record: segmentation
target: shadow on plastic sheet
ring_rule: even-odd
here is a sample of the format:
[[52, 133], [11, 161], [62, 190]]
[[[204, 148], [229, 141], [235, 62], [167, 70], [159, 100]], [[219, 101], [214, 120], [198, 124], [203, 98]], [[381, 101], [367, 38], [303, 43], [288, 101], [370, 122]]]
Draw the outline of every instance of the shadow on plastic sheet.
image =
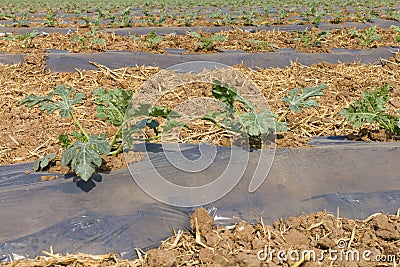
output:
[[[158, 246], [162, 240], [172, 235], [174, 229], [188, 229], [188, 217], [194, 208], [182, 208], [170, 206], [157, 201], [143, 192], [126, 168], [99, 175], [91, 181], [90, 190], [83, 190], [75, 178], [62, 177], [53, 181], [41, 182], [40, 177], [46, 173], [25, 173], [33, 166], [29, 164], [0, 166], [0, 261], [9, 261], [22, 257], [35, 257], [51, 246], [56, 253], [83, 253], [100, 254], [112, 252], [126, 258], [136, 257], [135, 248], [147, 249]], [[218, 224], [227, 225], [240, 220], [255, 222], [261, 217], [268, 224], [280, 218], [323, 210], [336, 214], [340, 209], [340, 217], [361, 219], [380, 211], [395, 213], [400, 206], [400, 166], [398, 162], [400, 155], [400, 145], [387, 143], [361, 144], [338, 143], [332, 143], [313, 148], [299, 149], [277, 149], [271, 170], [261, 187], [252, 194], [247, 191], [261, 151], [245, 152], [250, 154], [250, 160], [242, 178], [234, 189], [220, 199], [205, 206], [212, 212]], [[201, 173], [191, 173], [180, 171], [169, 163], [160, 147], [153, 147], [147, 154], [146, 159], [129, 166], [135, 175], [152, 179], [151, 172], [147, 167], [150, 163], [158, 172], [173, 182], [189, 186], [201, 184], [223, 172], [229, 159], [229, 148], [219, 148], [214, 163]], [[189, 144], [182, 153], [189, 158], [195, 156], [197, 149]]]

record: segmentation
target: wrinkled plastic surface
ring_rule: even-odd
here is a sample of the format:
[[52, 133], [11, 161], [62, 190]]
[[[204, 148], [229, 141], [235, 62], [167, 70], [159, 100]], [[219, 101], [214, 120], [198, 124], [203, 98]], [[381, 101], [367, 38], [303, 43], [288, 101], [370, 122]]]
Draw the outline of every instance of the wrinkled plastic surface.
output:
[[[48, 173], [24, 173], [31, 168], [32, 164], [0, 166], [0, 257], [2, 261], [10, 261], [16, 256], [33, 257], [52, 246], [55, 252], [66, 253], [75, 253], [80, 252], [97, 254], [109, 252], [115, 252], [127, 258], [135, 257], [134, 248], [138, 247], [143, 249], [158, 246], [160, 241], [172, 234], [174, 229], [188, 229], [188, 216], [194, 208], [177, 208], [158, 202], [143, 192], [132, 178], [127, 168], [97, 175], [87, 183], [78, 180], [74, 177], [62, 177], [53, 181], [41, 182], [39, 177]], [[220, 199], [205, 207], [214, 211], [218, 224], [229, 224], [239, 219], [254, 222], [262, 216], [266, 224], [283, 217], [323, 210], [336, 213], [339, 208], [341, 217], [361, 219], [380, 211], [395, 213], [400, 206], [400, 166], [398, 162], [400, 155], [400, 146], [395, 143], [368, 144], [358, 143], [356, 145], [346, 144], [329, 145], [306, 149], [277, 149], [273, 165], [267, 178], [258, 190], [253, 193], [248, 193], [248, 186], [259, 156], [257, 151], [242, 153], [250, 153], [250, 162], [241, 180], [233, 190]], [[137, 175], [147, 175], [144, 168], [150, 159], [154, 167], [176, 183], [191, 185], [207, 182], [207, 177], [211, 177], [216, 173], [223, 171], [228, 161], [229, 148], [221, 148], [212, 166], [203, 173], [186, 173], [169, 165], [162, 150], [155, 149], [140, 162], [134, 163], [132, 168], [137, 170]], [[188, 145], [182, 154], [194, 157], [198, 150], [194, 145]]]
[[243, 63], [248, 67], [253, 69], [262, 68], [273, 68], [277, 67], [281, 68], [289, 66], [293, 61], [308, 66], [314, 63], [326, 62], [334, 64], [341, 62], [346, 64], [348, 63], [359, 62], [365, 64], [380, 64], [382, 59], [391, 57], [398, 48], [386, 47], [381, 48], [360, 50], [349, 50], [345, 49], [330, 53], [298, 53], [291, 49], [282, 49], [275, 52], [250, 53], [238, 52], [225, 52], [214, 54], [194, 54], [180, 55], [175, 53], [169, 54], [158, 54], [143, 52], [128, 52], [120, 51], [93, 53], [49, 53], [46, 61], [47, 69], [57, 72], [73, 72], [77, 69], [86, 70], [93, 70], [98, 69], [89, 62], [96, 62], [106, 66], [112, 69], [127, 67], [142, 66], [156, 66], [162, 68], [167, 68], [174, 65], [186, 62], [197, 61], [211, 61], [216, 62], [230, 66]]

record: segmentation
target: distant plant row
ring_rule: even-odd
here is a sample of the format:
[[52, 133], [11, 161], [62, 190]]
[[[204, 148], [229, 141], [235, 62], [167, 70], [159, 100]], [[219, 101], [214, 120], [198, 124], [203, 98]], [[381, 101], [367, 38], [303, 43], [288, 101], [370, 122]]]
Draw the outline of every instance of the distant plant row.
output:
[[[182, 38], [177, 38], [175, 34], [171, 34], [163, 36], [159, 34], [154, 30], [146, 35], [131, 35], [120, 37], [119, 41], [132, 45], [137, 50], [144, 51], [148, 50], [162, 52], [166, 48], [176, 48], [185, 49], [191, 52], [206, 51], [217, 51], [222, 48], [226, 47], [230, 47], [234, 44], [236, 49], [253, 52], [262, 51], [274, 51], [278, 48], [295, 48], [299, 47], [312, 48], [320, 48], [324, 46], [327, 48], [349, 48], [342, 45], [357, 45], [361, 48], [370, 48], [377, 47], [376, 42], [381, 41], [380, 45], [391, 46], [398, 46], [400, 43], [400, 27], [392, 25], [390, 29], [386, 32], [385, 40], [382, 40], [382, 36], [376, 26], [360, 30], [312, 31], [306, 31], [279, 32], [269, 33], [265, 39], [263, 35], [268, 32], [261, 32], [254, 34], [233, 31], [216, 33], [211, 34], [192, 31], [189, 30]], [[73, 47], [83, 50], [106, 51], [111, 44], [107, 37], [111, 33], [102, 33], [98, 26], [94, 26], [87, 30], [64, 35], [67, 40], [57, 41], [53, 40], [51, 48], [56, 49], [67, 50]], [[12, 42], [23, 49], [30, 48], [44, 49], [41, 45], [46, 42], [46, 48], [49, 48], [47, 42], [36, 38], [46, 38], [47, 34], [36, 30], [22, 34], [10, 34], [0, 37], [0, 41]], [[335, 39], [341, 39], [339, 43], [340, 47], [335, 47]], [[239, 44], [235, 41], [238, 36], [242, 39]], [[277, 45], [274, 41], [279, 42], [281, 46]], [[115, 42], [116, 38], [112, 38], [112, 42]], [[61, 38], [58, 34], [55, 38]], [[7, 44], [3, 47], [9, 47]], [[165, 46], [163, 43], [165, 39]]]
[[340, 23], [346, 21], [370, 22], [377, 18], [381, 18], [400, 21], [400, 4], [396, 0], [376, 1], [362, 1], [338, 0], [326, 2], [314, 0], [302, 1], [279, 0], [271, 1], [263, 1], [249, 0], [235, 1], [231, 0], [225, 1], [218, 0], [186, 1], [142, 1], [136, 0], [128, 1], [124, 0], [114, 1], [55, 1], [36, 0], [32, 1], [4, 0], [0, 7], [0, 21], [4, 20], [3, 25], [14, 26], [28, 26], [33, 22], [52, 27], [70, 24], [77, 24], [83, 27], [88, 27], [97, 23], [103, 27], [157, 26], [190, 26], [202, 24], [219, 26], [228, 25], [243, 25], [252, 26], [272, 24], [303, 23], [312, 23], [317, 25], [322, 21], [334, 23]]

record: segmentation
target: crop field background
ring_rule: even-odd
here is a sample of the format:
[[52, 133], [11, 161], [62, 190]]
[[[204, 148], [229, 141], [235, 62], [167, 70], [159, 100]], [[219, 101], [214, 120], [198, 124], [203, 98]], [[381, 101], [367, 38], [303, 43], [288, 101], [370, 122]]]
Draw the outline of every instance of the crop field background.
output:
[[[0, 193], [0, 266], [294, 266], [316, 266], [309, 257], [293, 260], [260, 261], [256, 254], [267, 245], [272, 249], [290, 251], [303, 248], [321, 250], [338, 247], [339, 241], [345, 241], [345, 249], [371, 250], [372, 255], [400, 255], [400, 211], [396, 205], [400, 200], [397, 183], [400, 128], [400, 0], [371, 1], [341, 0], [326, 1], [306, 0], [247, 1], [235, 0], [188, 0], [146, 1], [136, 0], [44, 1], [0, 0]], [[232, 211], [239, 220], [233, 226], [221, 227], [205, 209], [197, 209], [186, 224], [189, 214], [162, 205], [160, 210], [172, 221], [190, 231], [165, 229], [164, 221], [154, 220], [152, 204], [126, 191], [132, 183], [127, 168], [124, 136], [138, 133], [140, 140], [158, 145], [172, 128], [180, 128], [178, 142], [190, 144], [204, 143], [211, 146], [229, 146], [232, 132], [241, 134], [250, 140], [251, 151], [266, 148], [261, 142], [267, 140], [279, 153], [273, 187], [282, 201], [274, 207], [259, 195], [252, 205], [260, 205], [264, 215], [279, 214], [266, 224], [260, 219], [257, 224], [245, 223], [237, 204], [254, 201], [248, 194], [219, 207], [219, 212]], [[217, 80], [182, 84], [193, 72], [179, 78], [164, 69], [173, 65], [193, 61], [213, 61], [225, 64], [237, 74], [227, 84]], [[222, 102], [228, 109], [208, 113], [189, 123], [179, 121], [180, 115], [173, 111], [181, 104], [206, 96]], [[181, 82], [174, 90], [164, 94], [157, 103], [144, 103], [132, 108], [131, 101], [136, 92], [150, 95], [162, 91], [154, 77]], [[268, 109], [261, 110], [237, 93], [246, 80], [252, 80], [259, 90], [259, 99], [264, 98]], [[361, 220], [342, 218], [336, 205], [343, 205], [344, 213], [389, 210], [391, 214], [377, 213]], [[89, 248], [87, 240], [96, 240], [102, 248], [115, 245], [108, 251], [116, 254], [95, 255], [78, 253]], [[24, 199], [15, 194], [38, 193], [20, 210], [29, 215], [8, 210], [7, 205], [20, 205]], [[351, 172], [341, 165], [329, 172], [312, 171], [322, 163], [334, 168], [335, 160], [350, 164]], [[305, 162], [313, 179], [297, 184], [304, 175], [291, 167]], [[307, 214], [285, 214], [287, 207], [307, 207], [311, 203], [319, 209], [306, 210]], [[137, 221], [146, 229], [157, 229], [157, 238], [137, 235]], [[140, 164], [144, 154], [134, 151], [131, 164]], [[320, 263], [324, 266], [336, 266], [336, 261], [325, 257]], [[146, 117], [132, 127], [127, 118]], [[390, 258], [391, 262], [383, 266], [399, 266], [400, 259]], [[115, 184], [106, 189], [113, 181], [102, 181], [101, 173], [107, 179], [115, 175]], [[21, 166], [22, 170], [8, 172], [7, 166]], [[137, 241], [146, 244], [147, 252], [136, 246]], [[77, 196], [73, 201], [56, 198], [62, 196]], [[49, 185], [66, 187], [55, 193]], [[377, 266], [363, 260], [357, 266]], [[335, 215], [320, 207], [334, 207]], [[40, 254], [46, 256], [7, 263], [16, 259], [34, 258]], [[48, 240], [49, 233], [58, 243]], [[67, 217], [55, 216], [55, 210]], [[121, 259], [127, 255], [136, 259]], [[104, 230], [97, 230], [97, 222]], [[72, 252], [65, 248], [80, 249]]]
[[188, 26], [205, 25], [209, 26], [238, 25], [245, 25], [250, 26], [276, 24], [309, 23], [319, 24], [321, 22], [339, 23], [345, 21], [370, 22], [377, 18], [396, 20], [400, 18], [398, 1], [330, 1], [326, 3], [319, 1], [161, 1], [111, 1], [78, 1], [73, 3], [66, 1], [41, 1], [37, 0], [28, 2], [5, 0], [0, 8], [0, 21], [2, 25], [28, 26], [36, 25], [57, 26], [62, 27], [71, 23], [81, 26], [89, 26], [92, 22], [102, 27], [158, 26]]

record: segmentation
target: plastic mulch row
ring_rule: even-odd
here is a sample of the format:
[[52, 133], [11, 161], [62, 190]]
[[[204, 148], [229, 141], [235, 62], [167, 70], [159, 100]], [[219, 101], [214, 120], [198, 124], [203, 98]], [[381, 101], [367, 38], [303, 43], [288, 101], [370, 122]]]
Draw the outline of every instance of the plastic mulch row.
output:
[[[53, 181], [41, 182], [39, 177], [52, 174], [31, 172], [26, 174], [33, 164], [28, 163], [15, 165], [0, 166], [0, 253], [2, 261], [8, 261], [20, 256], [33, 257], [52, 246], [55, 252], [66, 253], [74, 253], [78, 252], [96, 254], [113, 251], [127, 258], [135, 257], [134, 248], [138, 247], [143, 249], [158, 246], [160, 241], [171, 235], [173, 229], [185, 229], [188, 225], [188, 215], [194, 208], [174, 207], [157, 201], [144, 192], [135, 181], [127, 168], [95, 175], [88, 183], [80, 181], [75, 177], [63, 176]], [[400, 206], [400, 166], [398, 162], [400, 148], [397, 143], [357, 143], [326, 138], [317, 142], [324, 145], [313, 148], [295, 149], [277, 149], [268, 177], [255, 192], [249, 193], [249, 185], [261, 154], [257, 151], [249, 152], [244, 150], [238, 153], [250, 158], [240, 182], [231, 191], [221, 198], [204, 206], [212, 211], [219, 224], [230, 224], [238, 219], [253, 222], [262, 216], [265, 222], [270, 223], [282, 217], [325, 210], [342, 217], [361, 219], [380, 211], [395, 213]], [[168, 162], [164, 152], [169, 150], [171, 156], [180, 156], [173, 150], [154, 145], [147, 149], [146, 157], [141, 161], [128, 166], [136, 179], [144, 179], [156, 187], [158, 183], [154, 176], [155, 171], [173, 183], [189, 187], [198, 186], [210, 182], [226, 170], [230, 159], [231, 148], [218, 147], [215, 159], [209, 168], [199, 173], [180, 171]], [[199, 156], [199, 148], [195, 145], [188, 145], [182, 148], [183, 154], [187, 158]], [[242, 173], [234, 164], [230, 171], [234, 173]], [[218, 191], [225, 188], [214, 188]]]

